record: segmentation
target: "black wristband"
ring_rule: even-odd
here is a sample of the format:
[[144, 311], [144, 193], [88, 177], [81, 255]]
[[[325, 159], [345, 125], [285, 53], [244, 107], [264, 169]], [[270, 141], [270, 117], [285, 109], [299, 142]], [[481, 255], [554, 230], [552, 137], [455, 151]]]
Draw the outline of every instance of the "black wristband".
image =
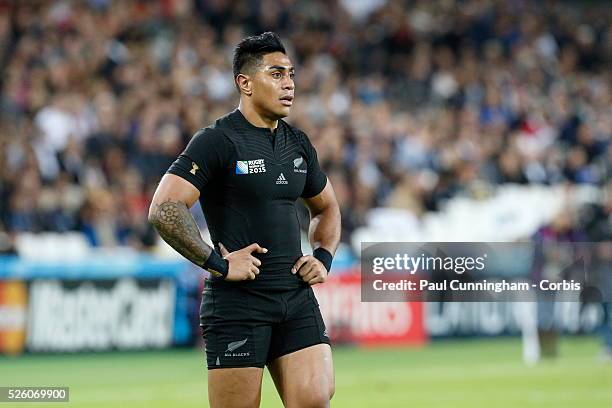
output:
[[203, 268], [208, 271], [216, 278], [224, 278], [228, 275], [229, 269], [229, 262], [223, 258], [213, 249], [213, 250], [205, 263], [204, 262]]
[[314, 257], [322, 263], [326, 268], [328, 273], [330, 272], [333, 259], [333, 255], [328, 251], [324, 248], [320, 247], [313, 251], [313, 257]]

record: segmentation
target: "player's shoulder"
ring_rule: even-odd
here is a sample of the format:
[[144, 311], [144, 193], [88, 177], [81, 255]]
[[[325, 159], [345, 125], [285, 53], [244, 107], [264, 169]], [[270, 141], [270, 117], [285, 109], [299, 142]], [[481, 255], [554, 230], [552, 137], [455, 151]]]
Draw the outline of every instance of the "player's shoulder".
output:
[[286, 129], [288, 134], [293, 137], [294, 137], [296, 141], [300, 143], [300, 144], [309, 142], [309, 139], [306, 133], [301, 129], [289, 123], [282, 119], [279, 121], [282, 122]]
[[216, 154], [220, 154], [224, 157], [229, 157], [235, 149], [233, 141], [228, 136], [226, 131], [219, 125], [218, 120], [206, 127], [201, 128], [195, 132], [189, 141], [184, 153], [193, 159], [197, 155], [201, 155], [210, 154], [207, 152], [215, 152]]
[[208, 141], [221, 141], [225, 137], [223, 131], [219, 129], [214, 127], [214, 124], [206, 127], [201, 128], [193, 134], [192, 139], [204, 139]]
[[205, 127], [200, 128], [199, 130], [194, 133], [192, 139], [196, 139], [212, 143], [222, 143], [230, 141], [229, 135], [231, 130], [231, 119], [230, 117], [231, 113], [229, 113], [217, 119], [211, 124]]
[[236, 120], [237, 110], [227, 113], [226, 114], [216, 119], [209, 127], [209, 128], [217, 130], [221, 132], [230, 130], [233, 128], [233, 124]]

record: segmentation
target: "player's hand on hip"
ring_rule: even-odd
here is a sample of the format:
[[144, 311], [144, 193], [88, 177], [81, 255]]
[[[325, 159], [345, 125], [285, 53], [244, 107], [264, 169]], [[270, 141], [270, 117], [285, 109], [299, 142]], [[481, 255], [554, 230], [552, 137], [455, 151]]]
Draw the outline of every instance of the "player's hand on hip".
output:
[[311, 255], [306, 255], [299, 258], [292, 269], [292, 274], [299, 274], [303, 281], [307, 282], [310, 285], [312, 285], [325, 282], [328, 274], [328, 272], [324, 265], [317, 259]]
[[225, 280], [231, 281], [254, 280], [259, 273], [260, 272], [258, 267], [261, 266], [261, 261], [252, 255], [253, 252], [260, 253], [266, 253], [268, 250], [255, 243], [236, 251], [230, 253], [224, 246], [222, 243], [219, 243], [221, 254], [229, 263], [229, 270]]

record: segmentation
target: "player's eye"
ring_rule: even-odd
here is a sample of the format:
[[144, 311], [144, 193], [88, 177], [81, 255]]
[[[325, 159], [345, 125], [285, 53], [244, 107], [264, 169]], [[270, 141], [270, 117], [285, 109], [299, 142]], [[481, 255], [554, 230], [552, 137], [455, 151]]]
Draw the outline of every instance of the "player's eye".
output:
[[292, 80], [293, 78], [294, 80], [295, 74], [294, 72], [290, 72], [289, 76]]
[[278, 79], [282, 78], [282, 74], [281, 73], [277, 71], [278, 72], [273, 72], [272, 74], [273, 78]]

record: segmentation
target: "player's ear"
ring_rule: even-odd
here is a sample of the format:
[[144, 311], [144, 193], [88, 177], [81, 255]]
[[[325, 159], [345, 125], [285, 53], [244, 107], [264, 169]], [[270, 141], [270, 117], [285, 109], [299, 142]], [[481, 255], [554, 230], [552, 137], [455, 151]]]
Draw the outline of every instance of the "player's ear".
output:
[[252, 94], [252, 83], [251, 79], [249, 75], [243, 74], [241, 73], [236, 76], [235, 80], [238, 87], [241, 92], [249, 96]]

